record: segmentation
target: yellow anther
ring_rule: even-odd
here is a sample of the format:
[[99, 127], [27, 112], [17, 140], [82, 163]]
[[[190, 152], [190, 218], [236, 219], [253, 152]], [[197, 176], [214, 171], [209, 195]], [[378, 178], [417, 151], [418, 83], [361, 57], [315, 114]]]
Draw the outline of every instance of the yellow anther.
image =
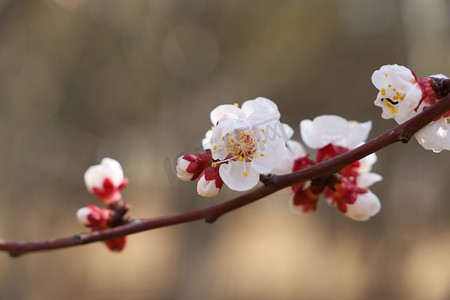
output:
[[243, 161], [243, 157], [239, 157], [238, 161], [239, 160], [241, 163]]
[[231, 141], [228, 141], [228, 144], [231, 144]]
[[254, 158], [257, 158], [258, 156], [259, 155], [255, 155]]
[[389, 74], [385, 73], [385, 77], [388, 77], [388, 75]]
[[262, 129], [261, 132], [265, 132], [265, 129]]
[[232, 104], [236, 107], [239, 107], [239, 104], [237, 103]]
[[388, 87], [390, 88], [391, 86], [389, 83]]
[[215, 126], [213, 126], [212, 125], [211, 130], [214, 130], [215, 128]]
[[225, 139], [225, 137], [222, 137], [222, 141], [226, 140]]
[[217, 146], [216, 144], [213, 148], [213, 150], [217, 150]]
[[385, 88], [383, 88], [380, 90], [381, 94], [382, 95], [384, 95], [382, 96], [386, 95], [386, 93]]
[[232, 150], [229, 148], [227, 148], [226, 151], [229, 152]]
[[243, 172], [243, 174], [245, 177], [249, 175], [248, 174], [247, 172]]
[[394, 93], [396, 90], [394, 87], [393, 89]]
[[229, 136], [229, 132], [225, 135], [228, 136]]
[[234, 139], [232, 137], [231, 142], [234, 143]]
[[215, 168], [217, 165], [217, 163], [216, 162], [212, 162], [211, 165], [211, 167]]
[[262, 140], [263, 143], [265, 143], [265, 140]]
[[386, 101], [388, 100], [383, 100], [385, 101], [385, 105], [390, 109], [390, 113], [392, 114], [396, 114], [398, 110], [398, 108], [396, 108], [391, 104]]
[[264, 154], [265, 153], [260, 153], [260, 157], [261, 155], [263, 158]]

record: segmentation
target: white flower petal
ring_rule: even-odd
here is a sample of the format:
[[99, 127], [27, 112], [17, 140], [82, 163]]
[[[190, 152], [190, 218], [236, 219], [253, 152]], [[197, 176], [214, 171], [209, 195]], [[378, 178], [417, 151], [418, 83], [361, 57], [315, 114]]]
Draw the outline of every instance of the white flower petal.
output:
[[90, 221], [88, 219], [89, 214], [90, 216], [91, 210], [91, 209], [87, 207], [83, 207], [79, 209], [78, 209], [76, 213], [76, 216], [78, 221], [81, 225], [86, 226], [90, 225]]
[[279, 113], [277, 105], [272, 101], [266, 98], [262, 97], [259, 97], [253, 100], [249, 100], [245, 101], [242, 105], [242, 110], [246, 112], [248, 116], [256, 112], [264, 112], [269, 113], [279, 120], [280, 116], [280, 113]]
[[239, 108], [233, 105], [227, 104], [225, 105], [221, 105], [215, 108], [210, 114], [210, 118], [213, 125], [216, 126], [219, 121], [223, 121], [225, 119], [229, 119], [236, 118], [244, 118], [246, 117], [246, 113]]
[[440, 74], [436, 74], [428, 76], [429, 77], [439, 78], [444, 79], [449, 79], [449, 77], [444, 74], [438, 73]]
[[251, 167], [261, 174], [265, 174], [271, 172], [274, 168], [278, 166], [283, 162], [283, 158], [289, 155], [288, 151], [286, 147], [272, 148], [266, 147], [266, 151], [260, 154], [251, 161]]
[[313, 121], [309, 120], [303, 120], [300, 124], [300, 130], [303, 141], [311, 148], [315, 149], [319, 149], [329, 144], [341, 146], [346, 148], [353, 149], [366, 140], [371, 128], [371, 121], [361, 123], [354, 121], [350, 122], [340, 116], [330, 115], [323, 115], [315, 118]]
[[295, 159], [305, 156], [307, 154], [304, 148], [300, 142], [294, 140], [290, 140], [287, 142], [287, 146], [290, 153]]
[[217, 195], [220, 191], [220, 189], [216, 187], [215, 180], [207, 180], [206, 181], [205, 176], [200, 176], [202, 177], [198, 180], [197, 187], [197, 191], [199, 195], [206, 197], [213, 197]]
[[366, 192], [368, 193], [358, 195], [357, 201], [353, 204], [347, 204], [347, 211], [345, 215], [354, 220], [359, 221], [365, 221], [379, 212], [381, 208], [381, 204], [377, 196], [370, 191]]
[[450, 127], [445, 117], [440, 119], [432, 122], [423, 128], [415, 134], [417, 140], [425, 149], [429, 150], [433, 150], [433, 152], [438, 153], [445, 149], [446, 150], [450, 150], [450, 135], [449, 131]]
[[186, 171], [191, 162], [183, 158], [185, 156], [178, 157], [176, 169], [177, 175], [178, 178], [184, 181], [189, 181], [192, 179], [193, 175], [193, 174]]
[[100, 165], [93, 165], [88, 168], [85, 173], [84, 176], [85, 185], [90, 192], [92, 192], [93, 188], [96, 187], [102, 187], [103, 185], [104, 180], [103, 171], [103, 167]]
[[372, 169], [373, 164], [375, 164], [377, 160], [377, 157], [375, 153], [373, 153], [359, 160], [360, 165], [358, 169], [358, 172], [361, 173], [370, 172]]
[[371, 80], [375, 87], [380, 90], [387, 87], [389, 83], [396, 85], [396, 88], [402, 90], [409, 89], [410, 85], [414, 85], [417, 81], [409, 68], [395, 64], [393, 65], [384, 65], [378, 70], [373, 73]]
[[357, 179], [357, 183], [358, 187], [365, 188], [367, 188], [377, 182], [381, 181], [383, 178], [382, 176], [376, 173], [368, 172], [366, 173], [360, 173]]
[[94, 187], [101, 188], [103, 187], [104, 180], [107, 178], [110, 179], [115, 186], [119, 186], [123, 182], [124, 178], [124, 174], [121, 166], [119, 162], [113, 159], [109, 158], [103, 158], [99, 165], [90, 166], [86, 171], [84, 175], [84, 180], [87, 188], [91, 193]]
[[208, 130], [205, 134], [205, 138], [202, 139], [202, 146], [204, 150], [210, 149], [211, 147], [210, 143], [213, 132], [213, 130]]
[[294, 134], [295, 133], [293, 128], [288, 125], [284, 123], [280, 124], [282, 125], [284, 132], [284, 134], [286, 137], [287, 138], [286, 141], [290, 140]]
[[116, 160], [109, 158], [103, 158], [101, 162], [101, 164], [103, 168], [104, 175], [112, 181], [115, 186], [119, 186], [123, 181], [124, 179], [124, 175], [123, 170], [120, 163]]
[[281, 163], [275, 168], [270, 172], [276, 175], [281, 175], [290, 173], [293, 171], [294, 161], [297, 159], [306, 155], [306, 152], [300, 142], [292, 140], [287, 141], [287, 153], [288, 154], [283, 157], [281, 157]]
[[[251, 164], [248, 162], [231, 161], [227, 164], [220, 165], [219, 174], [224, 182], [230, 189], [238, 191], [243, 191], [248, 190], [252, 188], [259, 182], [260, 174], [251, 168]], [[243, 175], [246, 174], [247, 176]]]

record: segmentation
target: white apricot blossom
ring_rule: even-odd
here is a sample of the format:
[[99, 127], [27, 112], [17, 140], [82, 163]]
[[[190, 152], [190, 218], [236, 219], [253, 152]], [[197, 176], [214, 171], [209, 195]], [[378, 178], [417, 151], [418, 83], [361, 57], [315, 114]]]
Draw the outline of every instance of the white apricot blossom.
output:
[[211, 112], [211, 121], [214, 126], [206, 135], [202, 143], [205, 149], [211, 149], [212, 156], [216, 163], [220, 165], [219, 173], [221, 178], [230, 189], [241, 191], [252, 189], [259, 181], [260, 174], [265, 174], [270, 172], [280, 164], [281, 159], [287, 152], [286, 142], [293, 133], [292, 129], [279, 121], [280, 114], [275, 103], [268, 99], [262, 97], [244, 102], [241, 108], [236, 105], [220, 105]]
[[[379, 91], [374, 104], [383, 108], [382, 117], [386, 119], [390, 118], [394, 118], [397, 123], [401, 124], [415, 116], [419, 113], [439, 100], [433, 88], [432, 80], [437, 79], [448, 79], [447, 75], [437, 74], [418, 79], [412, 71], [405, 67], [397, 65], [385, 65], [373, 73], [372, 78], [372, 82]], [[448, 122], [448, 113], [442, 117], [430, 123], [415, 134], [418, 143], [426, 149], [438, 153], [443, 150], [450, 150], [450, 126]]]
[[[380, 211], [381, 205], [377, 196], [368, 189], [371, 185], [382, 180], [382, 176], [378, 174], [371, 172], [373, 164], [377, 161], [377, 156], [373, 153], [341, 170], [338, 174], [339, 181], [332, 189], [326, 188], [324, 192], [329, 204], [335, 205], [347, 216], [353, 220], [364, 221], [368, 219]], [[361, 123], [354, 121], [348, 121], [340, 116], [330, 115], [317, 116], [314, 120], [303, 120], [300, 124], [300, 130], [304, 143], [311, 148], [318, 150], [317, 157], [317, 163], [329, 159], [330, 159], [357, 147], [365, 142], [371, 129], [371, 121]], [[303, 188], [293, 200], [293, 206], [304, 213], [310, 211], [303, 206], [309, 194], [305, 193]], [[304, 207], [295, 207], [296, 201]], [[310, 209], [316, 208], [312, 205]]]
[[375, 105], [380, 107], [383, 109], [382, 116], [385, 119], [394, 118], [399, 124], [403, 123], [417, 114], [417, 110], [415, 110], [419, 104], [422, 98], [422, 90], [415, 76], [411, 70], [405, 67], [394, 64], [395, 65], [385, 65], [373, 73], [372, 78], [372, 82], [379, 92], [375, 101], [374, 102]]

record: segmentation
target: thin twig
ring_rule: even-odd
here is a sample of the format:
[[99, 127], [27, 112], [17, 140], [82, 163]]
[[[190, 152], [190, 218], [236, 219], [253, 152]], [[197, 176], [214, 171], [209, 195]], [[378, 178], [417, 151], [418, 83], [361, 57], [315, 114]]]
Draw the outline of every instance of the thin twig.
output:
[[418, 131], [429, 123], [450, 110], [450, 94], [436, 104], [404, 123], [384, 133], [361, 146], [329, 160], [320, 163], [303, 170], [285, 175], [263, 176], [264, 186], [255, 189], [225, 202], [200, 209], [149, 219], [136, 219], [127, 224], [109, 229], [87, 233], [82, 233], [72, 236], [56, 239], [37, 241], [8, 241], [0, 240], [0, 250], [8, 252], [11, 256], [16, 257], [28, 252], [66, 248], [96, 242], [163, 227], [171, 226], [203, 219], [208, 223], [212, 223], [225, 214], [238, 208], [249, 204], [267, 196], [283, 188], [308, 180], [328, 176], [368, 155], [397, 142], [407, 143], [414, 135]]

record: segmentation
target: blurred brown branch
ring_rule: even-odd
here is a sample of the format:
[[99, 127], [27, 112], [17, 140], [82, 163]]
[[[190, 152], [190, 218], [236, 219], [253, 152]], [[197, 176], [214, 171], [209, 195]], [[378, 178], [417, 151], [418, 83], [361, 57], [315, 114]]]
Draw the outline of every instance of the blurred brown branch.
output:
[[[414, 135], [419, 130], [437, 118], [450, 110], [450, 95], [447, 95], [436, 104], [404, 123], [388, 131], [358, 147], [341, 155], [303, 170], [285, 175], [270, 175], [262, 177], [263, 186], [222, 203], [199, 209], [151, 219], [136, 219], [127, 224], [105, 230], [79, 234], [63, 238], [40, 241], [0, 241], [0, 250], [8, 252], [11, 256], [16, 257], [28, 252], [66, 248], [110, 239], [153, 229], [180, 224], [203, 219], [208, 223], [213, 223], [221, 216], [229, 212], [258, 200], [286, 187], [308, 180], [327, 177], [348, 165], [368, 155], [397, 142], [407, 143]], [[448, 86], [449, 79], [444, 86]]]

